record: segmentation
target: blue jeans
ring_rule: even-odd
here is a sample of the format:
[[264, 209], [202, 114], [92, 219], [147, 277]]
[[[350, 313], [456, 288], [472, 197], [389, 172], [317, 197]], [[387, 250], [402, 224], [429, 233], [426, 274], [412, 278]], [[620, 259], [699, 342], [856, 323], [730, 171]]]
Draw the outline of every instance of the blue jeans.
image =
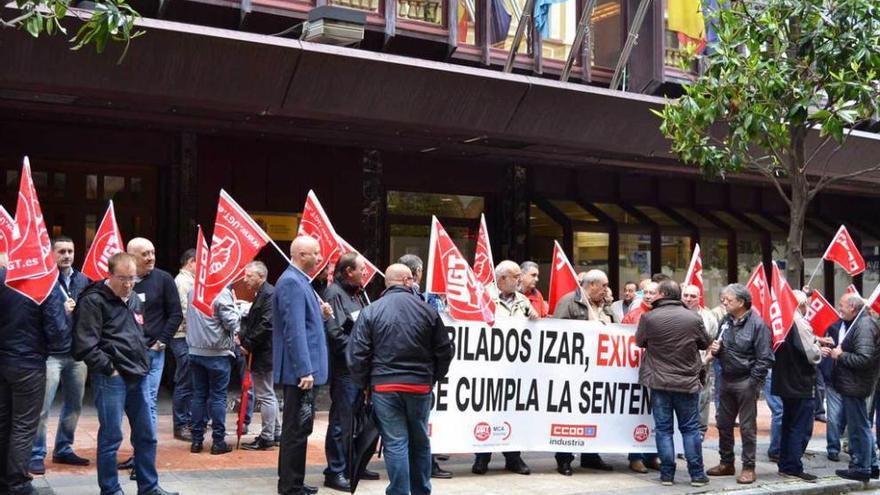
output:
[[781, 436], [778, 467], [780, 472], [795, 474], [803, 472], [802, 457], [812, 435], [815, 412], [814, 398], [782, 398], [783, 410]]
[[843, 410], [849, 432], [849, 449], [851, 458], [849, 469], [869, 476], [873, 466], [877, 466], [874, 435], [871, 429], [871, 421], [868, 414], [867, 399], [841, 395]]
[[225, 421], [227, 401], [227, 390], [229, 385], [232, 362], [231, 358], [226, 356], [210, 357], [190, 355], [190, 365], [192, 376], [193, 392], [191, 410], [194, 420], [192, 430], [192, 444], [203, 443], [206, 426], [206, 411], [212, 422], [212, 437], [215, 445], [225, 445]]
[[847, 422], [844, 414], [842, 402], [842, 396], [832, 387], [830, 383], [826, 383], [826, 416], [827, 420], [826, 427], [827, 451], [828, 455], [839, 454], [841, 449], [841, 436]]
[[783, 400], [778, 396], [772, 395], [771, 389], [772, 377], [772, 371], [769, 371], [764, 386], [764, 398], [771, 412], [771, 420], [770, 443], [768, 450], [768, 456], [778, 457], [780, 454], [782, 429], [783, 409]]
[[137, 476], [138, 493], [145, 493], [158, 486], [158, 476], [156, 468], [156, 458], [157, 442], [151, 420], [150, 411], [148, 382], [146, 377], [133, 377], [125, 379], [118, 375], [109, 377], [95, 372], [92, 377], [99, 423], [97, 457], [98, 482], [101, 495], [111, 495], [121, 491], [117, 471], [117, 452], [123, 438], [122, 425], [123, 413], [128, 417], [131, 431], [130, 441], [134, 449], [134, 470]]
[[674, 392], [652, 389], [651, 394], [652, 411], [655, 423], [655, 437], [657, 449], [661, 462], [660, 471], [662, 480], [671, 482], [674, 478], [676, 467], [675, 449], [673, 440], [674, 426], [674, 417], [678, 419], [679, 430], [682, 436], [685, 456], [687, 461], [688, 472], [692, 480], [705, 478], [702, 454], [702, 443], [699, 420], [699, 393], [688, 393]]
[[187, 343], [185, 338], [175, 338], [170, 341], [170, 349], [174, 356], [175, 360], [174, 388], [173, 393], [173, 426], [175, 430], [190, 426], [192, 422], [191, 412], [192, 390], [192, 380], [189, 362], [189, 352]]
[[164, 367], [165, 355], [165, 351], [156, 351], [151, 349], [148, 352], [150, 360], [150, 369], [146, 378], [147, 380], [150, 402], [150, 414], [151, 420], [154, 430], [154, 435], [157, 431], [157, 414], [158, 394]]
[[51, 408], [60, 384], [62, 396], [62, 405], [60, 413], [59, 425], [56, 433], [53, 453], [53, 457], [63, 457], [74, 453], [72, 446], [76, 429], [81, 412], [87, 371], [85, 363], [76, 361], [69, 355], [57, 356], [53, 355], [48, 357], [46, 364], [46, 389], [39, 423], [32, 450], [32, 460], [44, 460], [47, 454], [47, 424]]
[[375, 417], [381, 436], [385, 454], [385, 463], [389, 479], [389, 485], [386, 490], [386, 495], [426, 495], [431, 493], [431, 449], [428, 434], [428, 422], [432, 400], [431, 394], [414, 394], [395, 392], [381, 392], [372, 394]]
[[361, 389], [354, 384], [349, 373], [338, 373], [334, 371], [330, 384], [331, 403], [327, 431], [325, 438], [325, 451], [327, 459], [327, 467], [324, 471], [324, 475], [332, 475], [343, 474], [348, 478], [350, 474], [346, 468], [348, 461], [348, 451], [347, 446], [350, 441], [350, 428], [353, 406], [361, 395]]

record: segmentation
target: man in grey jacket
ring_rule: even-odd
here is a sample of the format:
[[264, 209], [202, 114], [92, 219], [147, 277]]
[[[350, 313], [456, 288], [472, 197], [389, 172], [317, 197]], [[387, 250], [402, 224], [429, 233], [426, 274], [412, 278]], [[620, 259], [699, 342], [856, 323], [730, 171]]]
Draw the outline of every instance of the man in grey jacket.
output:
[[[233, 450], [225, 441], [225, 420], [227, 401], [227, 394], [234, 355], [234, 340], [240, 329], [240, 314], [234, 303], [234, 296], [230, 288], [225, 288], [218, 295], [213, 304], [213, 317], [207, 316], [190, 303], [186, 314], [187, 328], [186, 338], [189, 350], [193, 387], [192, 405], [191, 410], [193, 420], [191, 453], [198, 453], [202, 451], [206, 422], [206, 410], [211, 419], [213, 443], [211, 449], [211, 455], [225, 454]], [[190, 291], [188, 299], [192, 302], [193, 291]]]

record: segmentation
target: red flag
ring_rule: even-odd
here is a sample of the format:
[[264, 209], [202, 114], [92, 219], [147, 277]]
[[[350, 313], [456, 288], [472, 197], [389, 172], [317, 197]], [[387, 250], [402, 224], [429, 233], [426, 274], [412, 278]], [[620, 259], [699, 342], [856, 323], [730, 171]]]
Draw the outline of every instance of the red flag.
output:
[[494, 262], [484, 214], [481, 214], [481, 218], [476, 247], [474, 265], [473, 269], [478, 281], [487, 287], [495, 284]]
[[8, 255], [6, 285], [39, 304], [43, 303], [57, 283], [58, 271], [52, 250], [48, 232], [46, 228], [36, 191], [33, 183], [29, 161], [25, 156], [22, 170], [15, 221], [17, 231], [13, 231], [13, 237]]
[[855, 286], [853, 283], [846, 287], [845, 292], [846, 293], [851, 294], [860, 295], [859, 291], [858, 290]]
[[866, 266], [865, 261], [844, 225], [841, 225], [833, 240], [823, 256], [823, 259], [837, 263], [842, 268], [851, 276], [857, 275], [865, 270]]
[[210, 251], [205, 240], [201, 226], [199, 224], [197, 236], [196, 251], [195, 281], [193, 289], [193, 297], [191, 304], [196, 308], [209, 317], [213, 317], [213, 308], [212, 304], [207, 304], [205, 295], [210, 262]]
[[794, 321], [794, 315], [798, 308], [798, 303], [796, 297], [775, 263], [773, 263], [771, 284], [769, 293], [770, 298], [765, 305], [766, 316], [765, 321], [771, 329], [772, 341], [774, 350], [783, 342]]
[[[339, 243], [339, 254], [330, 264], [334, 266], [340, 256], [349, 252], [354, 252], [363, 258], [366, 266], [366, 273], [362, 283], [362, 287], [366, 287], [376, 274], [384, 275], [378, 268], [363, 256], [360, 252], [355, 249], [346, 241], [342, 238], [337, 236]], [[328, 274], [328, 278], [332, 278], [332, 274]]]
[[448, 313], [455, 319], [469, 321], [482, 321], [491, 326], [494, 322], [495, 304], [485, 287], [477, 280], [472, 270], [436, 217], [432, 217], [431, 237], [429, 244], [429, 253], [427, 281], [426, 287], [429, 292], [445, 294]]
[[249, 352], [247, 359], [247, 367], [241, 385], [241, 394], [238, 418], [236, 430], [237, 440], [236, 448], [240, 448], [241, 437], [243, 436], [244, 432], [247, 415], [249, 399], [249, 392], [253, 386], [252, 374], [251, 370], [252, 366], [253, 354]]
[[84, 261], [82, 273], [93, 281], [101, 280], [109, 277], [108, 261], [111, 256], [123, 251], [123, 240], [115, 218], [115, 209], [111, 200]]
[[221, 190], [209, 256], [209, 267], [205, 283], [204, 291], [198, 294], [196, 307], [208, 314], [205, 309], [211, 307], [216, 297], [224, 288], [238, 280], [243, 276], [245, 265], [252, 261], [259, 252], [271, 239], [256, 223], [225, 191]]
[[319, 241], [323, 261], [308, 275], [313, 279], [331, 260], [335, 260], [341, 255], [339, 238], [334, 229], [329, 219], [314, 192], [309, 190], [307, 197], [297, 235], [308, 235]]
[[866, 305], [875, 312], [880, 313], [880, 284], [878, 284], [867, 300]]
[[704, 286], [702, 272], [701, 250], [698, 242], [695, 246], [686, 276], [683, 282], [687, 285], [690, 285], [698, 287], [700, 291], [699, 303], [701, 307], [704, 306]]
[[767, 280], [763, 264], [758, 264], [752, 273], [746, 285], [752, 297], [752, 309], [766, 321], [765, 312], [765, 302], [769, 297], [769, 293]]
[[5, 209], [0, 204], [0, 253], [8, 253], [10, 245], [11, 245], [15, 229], [15, 224], [14, 220]]
[[558, 242], [554, 241], [554, 248], [551, 269], [548, 295], [549, 313], [552, 315], [559, 300], [564, 296], [572, 292], [578, 288], [577, 276], [572, 266]]
[[805, 319], [811, 324], [814, 334], [819, 337], [823, 337], [828, 327], [838, 321], [840, 317], [834, 306], [827, 301], [818, 290], [813, 290], [806, 310]]

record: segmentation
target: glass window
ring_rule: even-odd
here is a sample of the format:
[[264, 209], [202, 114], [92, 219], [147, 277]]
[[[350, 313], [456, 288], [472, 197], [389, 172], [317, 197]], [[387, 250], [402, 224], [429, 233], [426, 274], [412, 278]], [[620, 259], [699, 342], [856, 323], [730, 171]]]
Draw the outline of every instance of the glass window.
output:
[[[397, 0], [398, 4], [398, 17], [402, 19], [426, 22], [434, 24], [443, 24], [442, 3], [440, 0]], [[349, 0], [354, 8], [358, 8], [366, 10], [375, 11], [378, 9], [378, 0]]]
[[574, 40], [577, 23], [577, 2], [569, 0], [564, 2], [551, 4], [549, 8], [547, 19], [542, 32], [542, 46], [543, 56], [550, 59], [566, 60], [570, 52]]
[[598, 223], [598, 219], [575, 202], [574, 201], [560, 200], [552, 200], [549, 202], [570, 219], [573, 220]]
[[[763, 259], [760, 241], [752, 239], [737, 239], [737, 267], [738, 283], [745, 284], [758, 264], [762, 263]], [[768, 272], [767, 277], [771, 276]]]
[[530, 204], [528, 247], [528, 258], [538, 264], [540, 273], [538, 285], [539, 289], [546, 295], [549, 285], [549, 276], [555, 240], [563, 244], [564, 229], [535, 204]]
[[574, 232], [574, 250], [572, 262], [577, 273], [594, 269], [599, 269], [608, 274], [609, 235], [607, 233], [589, 232]]
[[638, 282], [643, 279], [651, 277], [651, 238], [650, 234], [635, 234], [621, 233], [619, 236], [619, 288], [627, 281], [634, 281]]
[[374, 12], [378, 12], [379, 4], [379, 0], [332, 0], [328, 3], [335, 5]]
[[824, 292], [825, 288], [825, 275], [823, 267], [824, 261], [822, 257], [827, 247], [827, 239], [810, 231], [805, 231], [803, 244], [804, 244], [803, 254], [804, 260], [804, 266], [803, 275], [805, 285], [815, 271], [815, 274], [810, 285]]
[[93, 214], [86, 214], [85, 217], [85, 242], [86, 246], [90, 246], [96, 234], [97, 226], [97, 215]]
[[684, 236], [661, 236], [661, 258], [663, 265], [661, 268], [661, 272], [672, 277], [673, 280], [678, 281], [684, 280], [692, 254], [690, 237]]
[[115, 197], [117, 193], [124, 191], [125, 187], [125, 178], [120, 176], [103, 176], [103, 184], [104, 188], [103, 193], [104, 200], [109, 200]]
[[66, 174], [61, 172], [54, 172], [52, 179], [52, 193], [55, 198], [64, 198], [66, 194]]
[[[390, 258], [395, 261], [404, 254], [415, 254], [422, 258], [427, 270], [430, 234], [430, 223], [423, 225], [409, 225], [395, 224], [390, 226]], [[467, 227], [443, 226], [467, 261], [472, 265], [476, 241], [476, 230]]]
[[621, 13], [621, 0], [598, 0], [591, 18], [591, 27], [589, 31], [592, 51], [591, 57], [592, 65], [613, 70], [617, 63], [622, 47], [622, 42], [624, 35]]
[[458, 9], [457, 40], [459, 44], [476, 45], [476, 0], [458, 0]]
[[728, 238], [718, 238], [705, 236], [701, 236], [701, 253], [703, 265], [704, 300], [707, 307], [713, 307], [718, 304], [720, 292], [728, 283]]
[[97, 199], [97, 186], [98, 184], [97, 175], [86, 175], [86, 199]]
[[475, 196], [408, 192], [400, 191], [388, 191], [387, 196], [387, 205], [388, 213], [392, 215], [424, 216], [430, 219], [431, 214], [440, 217], [477, 219], [484, 210], [484, 198]]

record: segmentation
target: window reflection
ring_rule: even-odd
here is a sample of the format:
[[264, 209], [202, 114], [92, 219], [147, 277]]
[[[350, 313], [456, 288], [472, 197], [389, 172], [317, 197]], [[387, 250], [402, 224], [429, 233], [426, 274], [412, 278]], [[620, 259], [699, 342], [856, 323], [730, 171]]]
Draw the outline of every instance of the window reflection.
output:
[[684, 236], [661, 236], [661, 258], [663, 265], [660, 271], [669, 276], [674, 280], [679, 281], [684, 280], [692, 254], [690, 237]]
[[627, 281], [638, 281], [651, 277], [651, 237], [648, 233], [642, 234], [629, 234], [621, 233], [619, 236], [619, 288]]
[[574, 232], [574, 250], [572, 263], [576, 272], [581, 272], [593, 269], [598, 269], [608, 274], [609, 235], [606, 233], [594, 232]]
[[530, 259], [538, 264], [540, 273], [538, 287], [546, 295], [549, 285], [549, 277], [555, 240], [562, 245], [564, 232], [561, 226], [554, 221], [535, 204], [531, 204], [530, 209], [528, 245], [528, 251]]
[[592, 65], [609, 69], [614, 68], [622, 48], [623, 28], [620, 0], [598, 0], [591, 19], [590, 35], [592, 51], [591, 55]]
[[701, 253], [703, 265], [704, 300], [707, 306], [711, 307], [715, 305], [719, 299], [721, 289], [728, 284], [728, 240], [725, 238], [715, 238], [704, 236], [701, 239]]
[[[763, 261], [760, 241], [753, 239], [737, 239], [737, 267], [738, 283], [745, 284], [748, 280], [756, 266]], [[767, 277], [771, 276], [768, 272]]]

